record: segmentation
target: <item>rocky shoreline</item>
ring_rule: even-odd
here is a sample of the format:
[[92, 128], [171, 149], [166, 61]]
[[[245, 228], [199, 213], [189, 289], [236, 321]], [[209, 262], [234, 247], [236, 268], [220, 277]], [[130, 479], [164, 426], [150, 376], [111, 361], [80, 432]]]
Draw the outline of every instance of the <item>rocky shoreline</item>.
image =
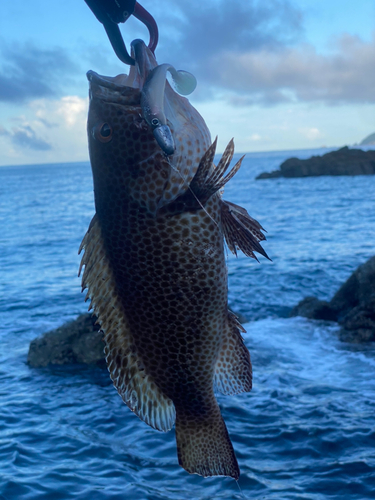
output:
[[329, 302], [323, 301], [315, 297], [306, 297], [295, 306], [291, 312], [291, 316], [301, 316], [312, 319], [335, 321], [340, 325], [341, 329], [339, 333], [339, 339], [346, 342], [357, 343], [375, 341], [375, 255], [366, 262], [358, 267], [344, 284], [339, 289], [334, 296]]
[[351, 149], [346, 146], [342, 148], [325, 154], [321, 156], [312, 156], [311, 158], [303, 160], [296, 158], [290, 158], [286, 160], [280, 165], [279, 169], [269, 173], [265, 172], [257, 176], [256, 180], [284, 177], [287, 178], [304, 177], [329, 175], [334, 176], [375, 175], [375, 150], [364, 151], [361, 149]]
[[[317, 320], [336, 321], [341, 327], [339, 337], [342, 341], [356, 343], [375, 341], [375, 255], [358, 268], [340, 288], [329, 302], [320, 300], [315, 297], [306, 297], [292, 309], [290, 316], [300, 316]], [[103, 335], [96, 324], [96, 316], [86, 313], [54, 330], [46, 333], [41, 337], [34, 339], [30, 344], [27, 362], [31, 367], [45, 367], [49, 365], [58, 365], [82, 363], [105, 367]]]
[[27, 362], [32, 367], [45, 367], [49, 365], [56, 365], [75, 364], [79, 363], [97, 365], [105, 367], [103, 335], [99, 330], [99, 326], [95, 324], [97, 318], [91, 314], [87, 313], [79, 316], [76, 320], [70, 321], [58, 328], [46, 333], [42, 336], [35, 339], [30, 343]]

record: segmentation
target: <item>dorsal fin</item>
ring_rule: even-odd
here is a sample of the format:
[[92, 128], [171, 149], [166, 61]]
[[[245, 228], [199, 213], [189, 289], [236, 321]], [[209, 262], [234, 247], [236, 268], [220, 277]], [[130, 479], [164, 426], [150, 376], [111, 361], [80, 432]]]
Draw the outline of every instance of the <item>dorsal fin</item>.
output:
[[252, 387], [252, 367], [249, 352], [245, 345], [239, 331], [246, 332], [236, 317], [232, 312], [228, 311], [228, 318], [225, 330], [223, 342], [215, 367], [214, 382], [215, 386], [222, 394], [229, 395], [237, 394], [250, 391]]
[[102, 238], [100, 224], [98, 219], [95, 215], [83, 240], [79, 251], [84, 250], [79, 272], [85, 267], [82, 278], [82, 289], [88, 288], [88, 293], [86, 297], [91, 299], [94, 311], [104, 334], [106, 362], [114, 385], [122, 398], [132, 411], [148, 424], [158, 430], [167, 431], [173, 426], [175, 419], [175, 409], [172, 401], [163, 394], [143, 366], [142, 359], [135, 346], [131, 329], [116, 292], [116, 286], [111, 267], [107, 258]]

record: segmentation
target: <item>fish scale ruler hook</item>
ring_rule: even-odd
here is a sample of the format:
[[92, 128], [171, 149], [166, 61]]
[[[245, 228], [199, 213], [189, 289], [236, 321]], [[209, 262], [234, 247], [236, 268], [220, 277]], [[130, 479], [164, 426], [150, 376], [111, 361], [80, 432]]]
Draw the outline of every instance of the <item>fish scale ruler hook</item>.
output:
[[148, 11], [141, 6], [136, 0], [84, 0], [96, 17], [103, 25], [106, 31], [107, 35], [116, 54], [119, 59], [126, 64], [131, 65], [135, 65], [135, 60], [129, 54], [127, 50], [118, 25], [120, 23], [125, 23], [132, 14], [147, 27], [150, 37], [148, 47], [154, 54], [158, 41], [158, 28], [155, 20]]

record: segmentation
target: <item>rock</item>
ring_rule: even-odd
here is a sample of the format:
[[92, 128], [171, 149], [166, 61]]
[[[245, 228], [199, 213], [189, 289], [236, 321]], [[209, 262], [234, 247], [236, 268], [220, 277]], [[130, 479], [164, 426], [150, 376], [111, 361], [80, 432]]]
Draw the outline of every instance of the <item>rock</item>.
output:
[[32, 367], [43, 367], [53, 364], [61, 365], [78, 363], [104, 365], [105, 363], [103, 350], [104, 346], [102, 339], [103, 335], [99, 330], [99, 326], [95, 325], [96, 317], [89, 314], [82, 314], [75, 320], [67, 323], [56, 329], [46, 333], [41, 337], [34, 339], [30, 344], [27, 362]]
[[322, 301], [314, 297], [308, 297], [299, 302], [292, 310], [291, 316], [302, 316], [311, 319], [338, 321], [341, 327], [339, 338], [344, 341], [356, 343], [372, 341], [375, 341], [375, 255], [366, 262], [358, 267], [345, 283], [338, 290], [330, 302]]
[[265, 172], [264, 172], [258, 175], [255, 179], [256, 180], [266, 179], [283, 177], [281, 170], [276, 170], [269, 173]]
[[355, 307], [345, 316], [341, 322], [342, 328], [339, 335], [341, 340], [348, 342], [358, 343], [371, 341], [375, 341], [375, 294], [363, 304]]
[[319, 300], [315, 297], [306, 297], [295, 306], [291, 311], [290, 316], [302, 316], [311, 319], [317, 319], [333, 321], [337, 321], [337, 315], [335, 311], [331, 308], [328, 302]]
[[366, 303], [371, 296], [375, 294], [375, 255], [366, 262], [358, 267], [345, 283], [338, 290], [330, 302], [330, 306], [337, 311], [339, 321], [345, 317], [347, 313], [355, 307]]
[[346, 146], [338, 150], [327, 153], [322, 156], [312, 156], [311, 158], [303, 160], [296, 158], [290, 158], [286, 160], [280, 165], [280, 169], [269, 173], [262, 173], [255, 178], [258, 180], [279, 177], [291, 178], [330, 175], [336, 176], [349, 175], [375, 175], [375, 150], [365, 151], [358, 149], [350, 149]]

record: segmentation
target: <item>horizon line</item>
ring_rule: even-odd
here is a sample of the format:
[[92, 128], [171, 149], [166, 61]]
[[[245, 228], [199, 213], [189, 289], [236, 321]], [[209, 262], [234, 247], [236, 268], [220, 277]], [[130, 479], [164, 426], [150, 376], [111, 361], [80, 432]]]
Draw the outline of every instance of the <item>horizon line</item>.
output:
[[[243, 152], [243, 151], [235, 152], [235, 155], [247, 155], [267, 153], [283, 153], [295, 151], [315, 150], [334, 149], [340, 149], [346, 146], [350, 148], [371, 149], [375, 148], [375, 144], [369, 145], [361, 145], [356, 143], [352, 145], [334, 146], [327, 146], [323, 145], [319, 147], [314, 147], [308, 148], [304, 147], [292, 149], [250, 151]], [[48, 166], [67, 165], [81, 163], [91, 163], [89, 158], [86, 160], [75, 160], [59, 162], [51, 162], [35, 163], [27, 164], [21, 163], [0, 165], [0, 168], [24, 167], [41, 166]], [[223, 151], [218, 151], [215, 156], [223, 153]]]

